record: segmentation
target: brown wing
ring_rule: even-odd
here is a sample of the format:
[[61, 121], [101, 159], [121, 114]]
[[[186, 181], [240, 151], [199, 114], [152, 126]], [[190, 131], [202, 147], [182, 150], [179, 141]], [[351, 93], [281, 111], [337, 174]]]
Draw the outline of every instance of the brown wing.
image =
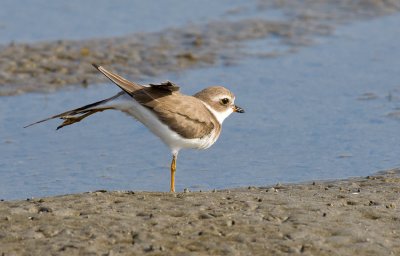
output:
[[169, 128], [173, 130], [185, 138], [200, 138], [205, 136], [211, 132], [217, 124], [217, 121], [205, 106], [201, 102], [200, 100], [194, 97], [183, 95], [178, 92], [173, 92], [173, 93], [149, 87], [135, 92], [132, 97], [140, 103], [153, 111], [161, 121], [168, 124]]
[[96, 68], [128, 94], [141, 104], [154, 112], [160, 120], [168, 124], [169, 128], [173, 130], [185, 138], [200, 138], [210, 133], [214, 128], [214, 127], [219, 125], [218, 122], [200, 100], [194, 97], [180, 94], [178, 86], [168, 81], [160, 84], [150, 84], [150, 87], [145, 87], [136, 83], [131, 82], [116, 74], [111, 72], [100, 66], [94, 64], [92, 65]]

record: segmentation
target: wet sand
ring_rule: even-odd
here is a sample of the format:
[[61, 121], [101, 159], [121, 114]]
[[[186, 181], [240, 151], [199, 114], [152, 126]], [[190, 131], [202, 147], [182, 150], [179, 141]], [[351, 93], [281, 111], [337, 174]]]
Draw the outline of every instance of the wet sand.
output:
[[141, 192], [115, 192], [101, 191], [18, 201], [0, 201], [0, 255], [177, 255], [284, 255], [288, 254], [317, 255], [400, 255], [400, 169], [396, 169], [366, 177], [332, 181], [320, 181], [297, 184], [278, 184], [272, 187], [253, 187], [219, 191], [173, 193]]

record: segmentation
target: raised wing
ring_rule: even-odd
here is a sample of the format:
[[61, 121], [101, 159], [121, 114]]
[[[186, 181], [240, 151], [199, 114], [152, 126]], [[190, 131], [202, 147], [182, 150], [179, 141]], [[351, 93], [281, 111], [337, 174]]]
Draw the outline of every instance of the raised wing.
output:
[[218, 122], [200, 100], [191, 96], [182, 95], [179, 91], [179, 86], [169, 81], [158, 84], [150, 84], [150, 88], [131, 82], [120, 76], [111, 72], [100, 66], [92, 64], [96, 68], [139, 103], [149, 109], [163, 122], [168, 125], [171, 130], [173, 130], [185, 138], [200, 138], [207, 135], [217, 126], [219, 127]]
[[135, 91], [142, 88], [143, 86], [139, 84], [132, 82], [114, 73], [109, 71], [103, 67], [93, 63], [92, 65], [99, 71], [102, 73], [114, 83], [118, 86], [124, 91], [130, 95]]

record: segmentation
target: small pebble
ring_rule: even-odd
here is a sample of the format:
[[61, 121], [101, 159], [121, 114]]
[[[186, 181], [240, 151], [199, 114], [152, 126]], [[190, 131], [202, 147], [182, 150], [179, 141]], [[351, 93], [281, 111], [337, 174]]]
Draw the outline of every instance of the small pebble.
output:
[[396, 205], [394, 203], [390, 203], [392, 204], [386, 205], [386, 208], [389, 208], [387, 209], [392, 208], [396, 208]]
[[202, 219], [209, 219], [213, 218], [213, 216], [207, 213], [204, 213], [200, 214], [199, 218]]
[[42, 206], [38, 209], [38, 213], [43, 213], [44, 212], [49, 213], [47, 212], [52, 212], [52, 209], [47, 207]]
[[380, 203], [370, 200], [369, 202], [369, 206], [375, 206], [380, 205]]
[[347, 205], [357, 205], [357, 202], [353, 201], [347, 201], [347, 203], [346, 201]]
[[154, 247], [155, 246], [151, 245], [143, 250], [146, 252], [150, 252], [154, 251]]
[[233, 220], [228, 220], [226, 223], [227, 226], [229, 227], [235, 225], [235, 221]]

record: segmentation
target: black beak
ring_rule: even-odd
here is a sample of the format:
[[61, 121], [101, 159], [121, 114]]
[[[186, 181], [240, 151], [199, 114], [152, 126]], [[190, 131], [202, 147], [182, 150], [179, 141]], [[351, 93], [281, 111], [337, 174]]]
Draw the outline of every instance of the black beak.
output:
[[244, 109], [241, 108], [241, 107], [234, 105], [233, 110], [234, 112], [241, 113], [245, 113]]

